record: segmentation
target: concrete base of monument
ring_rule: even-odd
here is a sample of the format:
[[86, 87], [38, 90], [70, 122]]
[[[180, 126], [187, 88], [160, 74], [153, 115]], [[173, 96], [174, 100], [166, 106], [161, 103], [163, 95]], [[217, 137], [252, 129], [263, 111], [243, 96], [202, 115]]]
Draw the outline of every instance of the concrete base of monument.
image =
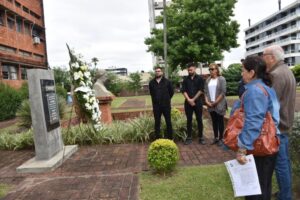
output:
[[36, 160], [35, 157], [29, 160], [20, 166], [16, 168], [16, 171], [19, 173], [40, 173], [50, 171], [52, 171], [58, 167], [74, 153], [78, 150], [78, 146], [76, 145], [67, 145], [69, 146], [64, 146], [64, 148], [49, 160]]

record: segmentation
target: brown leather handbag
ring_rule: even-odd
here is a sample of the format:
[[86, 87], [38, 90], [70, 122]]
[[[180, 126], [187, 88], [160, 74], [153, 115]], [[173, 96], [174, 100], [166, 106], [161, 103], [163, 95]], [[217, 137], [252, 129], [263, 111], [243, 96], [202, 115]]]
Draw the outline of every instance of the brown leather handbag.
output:
[[[247, 150], [247, 154], [252, 154], [256, 156], [265, 156], [274, 154], [278, 152], [280, 143], [279, 139], [276, 134], [276, 127], [271, 114], [269, 111], [266, 114], [261, 131], [260, 135], [254, 142], [254, 150], [248, 151]], [[239, 134], [240, 134], [244, 124], [244, 116], [243, 101], [242, 97], [242, 104], [241, 108], [237, 109], [234, 113], [230, 118], [226, 127], [224, 137], [224, 144], [234, 151], [237, 151], [239, 147], [237, 146], [238, 141], [237, 138]], [[259, 87], [263, 90], [265, 95], [268, 96], [267, 92], [260, 84]]]

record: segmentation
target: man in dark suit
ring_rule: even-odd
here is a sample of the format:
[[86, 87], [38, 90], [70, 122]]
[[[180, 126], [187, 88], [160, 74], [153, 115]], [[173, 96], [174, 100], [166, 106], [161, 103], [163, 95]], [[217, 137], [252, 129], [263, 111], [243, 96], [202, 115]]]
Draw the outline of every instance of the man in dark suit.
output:
[[192, 143], [192, 118], [194, 111], [195, 113], [198, 126], [199, 142], [200, 144], [204, 145], [205, 143], [203, 136], [203, 126], [202, 117], [203, 103], [201, 98], [204, 94], [204, 81], [201, 76], [197, 75], [196, 72], [196, 65], [195, 63], [191, 63], [187, 65], [188, 75], [189, 76], [184, 79], [182, 86], [182, 92], [185, 98], [185, 101], [184, 106], [187, 119], [187, 138], [184, 144], [188, 145]]
[[167, 128], [167, 134], [164, 134], [164, 137], [168, 139], [173, 139], [173, 133], [171, 119], [171, 99], [174, 93], [174, 91], [171, 83], [168, 79], [164, 77], [163, 72], [161, 67], [156, 67], [155, 70], [155, 78], [150, 81], [149, 84], [149, 89], [152, 100], [154, 118], [155, 120], [155, 135], [156, 139], [160, 138], [161, 115], [163, 114], [166, 122]]

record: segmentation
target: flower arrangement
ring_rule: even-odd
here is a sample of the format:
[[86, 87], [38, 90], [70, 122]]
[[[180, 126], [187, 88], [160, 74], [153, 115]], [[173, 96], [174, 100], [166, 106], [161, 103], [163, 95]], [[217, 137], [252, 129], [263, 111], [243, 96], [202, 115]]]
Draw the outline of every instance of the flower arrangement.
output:
[[77, 100], [73, 102], [78, 102], [80, 111], [82, 113], [87, 117], [90, 122], [92, 122], [93, 126], [96, 130], [100, 130], [101, 126], [100, 119], [101, 115], [101, 111], [99, 110], [98, 101], [95, 96], [94, 90], [92, 88], [91, 74], [88, 67], [85, 62], [81, 61], [82, 56], [75, 56], [73, 51], [69, 49], [71, 48], [67, 45], [69, 51], [70, 59], [69, 65], [70, 67], [70, 73], [72, 81], [72, 83], [74, 86], [74, 96]]

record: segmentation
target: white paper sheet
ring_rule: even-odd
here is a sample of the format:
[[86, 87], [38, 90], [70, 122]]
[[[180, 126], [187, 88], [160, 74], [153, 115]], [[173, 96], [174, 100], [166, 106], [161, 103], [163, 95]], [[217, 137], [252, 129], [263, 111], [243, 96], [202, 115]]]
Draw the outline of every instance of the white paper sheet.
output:
[[253, 155], [248, 155], [247, 158], [247, 163], [243, 165], [239, 164], [237, 160], [236, 159], [225, 162], [225, 165], [230, 176], [233, 187], [235, 197], [254, 195], [256, 195], [261, 194], [261, 190], [257, 173], [255, 162]]

